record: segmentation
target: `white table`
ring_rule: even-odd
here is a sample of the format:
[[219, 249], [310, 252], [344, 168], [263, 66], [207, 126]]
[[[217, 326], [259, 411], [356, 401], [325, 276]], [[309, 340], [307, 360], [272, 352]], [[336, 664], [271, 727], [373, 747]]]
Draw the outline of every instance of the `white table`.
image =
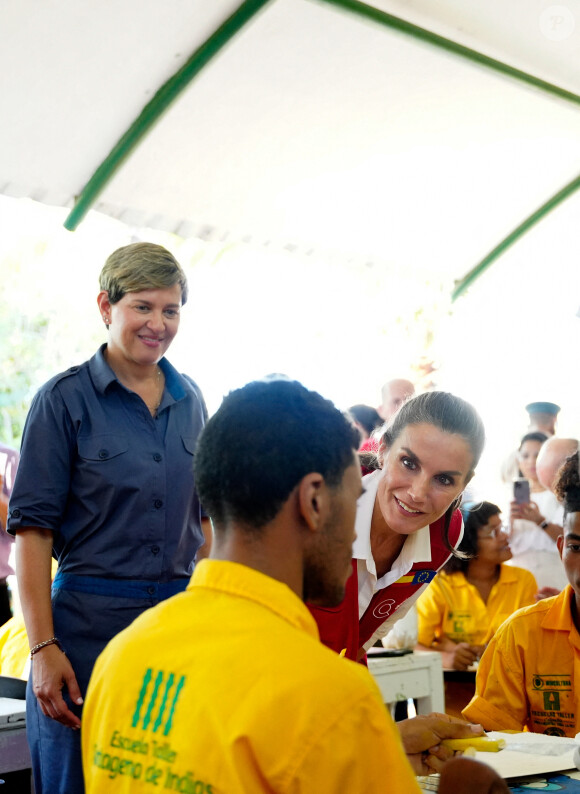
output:
[[[26, 736], [26, 727], [25, 700], [0, 697], [0, 779], [9, 773], [30, 770], [31, 762]], [[31, 791], [30, 784], [26, 790]], [[6, 787], [1, 785], [0, 791]]]
[[416, 651], [412, 653], [397, 657], [368, 657], [368, 667], [380, 689], [385, 703], [390, 706], [396, 702], [412, 698], [417, 700], [417, 714], [427, 714], [433, 712], [444, 712], [444, 690], [441, 654], [431, 651]]

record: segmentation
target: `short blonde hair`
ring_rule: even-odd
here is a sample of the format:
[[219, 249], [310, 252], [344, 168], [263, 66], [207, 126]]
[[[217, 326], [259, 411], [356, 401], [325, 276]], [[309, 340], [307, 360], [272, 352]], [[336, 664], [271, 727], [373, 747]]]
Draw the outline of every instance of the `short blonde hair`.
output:
[[186, 303], [188, 295], [187, 279], [183, 270], [173, 255], [164, 247], [153, 243], [140, 242], [127, 245], [117, 249], [108, 257], [100, 274], [99, 281], [100, 289], [107, 291], [110, 303], [115, 305], [125, 294], [150, 289], [166, 288], [179, 284], [181, 291], [182, 304]]

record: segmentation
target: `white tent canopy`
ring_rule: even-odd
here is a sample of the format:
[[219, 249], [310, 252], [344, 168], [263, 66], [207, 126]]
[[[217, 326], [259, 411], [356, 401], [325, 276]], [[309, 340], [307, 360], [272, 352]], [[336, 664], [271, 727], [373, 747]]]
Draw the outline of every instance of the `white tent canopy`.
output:
[[[521, 222], [580, 173], [580, 1], [558, 5], [536, 0], [374, 0], [370, 6], [445, 37], [561, 89], [560, 96], [358, 15], [327, 0], [270, 0], [195, 77], [121, 166], [96, 199], [93, 208], [127, 222], [215, 240], [246, 240], [358, 261], [389, 264], [409, 273], [440, 272], [459, 279]], [[239, 7], [258, 6], [251, 0], [85, 0], [20, 0], [0, 6], [3, 123], [0, 127], [0, 191], [9, 196], [28, 196], [45, 203], [71, 207], [93, 174], [158, 90]], [[547, 265], [555, 254], [576, 270], [580, 252], [579, 224], [570, 222], [580, 206], [577, 192], [541, 222], [557, 224], [553, 233], [538, 233], [535, 255]]]

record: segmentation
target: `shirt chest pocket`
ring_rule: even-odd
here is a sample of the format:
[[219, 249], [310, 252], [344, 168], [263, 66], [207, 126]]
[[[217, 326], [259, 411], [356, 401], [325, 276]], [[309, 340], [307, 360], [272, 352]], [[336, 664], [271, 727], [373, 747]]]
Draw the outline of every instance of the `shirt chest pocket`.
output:
[[105, 463], [111, 460], [118, 459], [128, 451], [129, 447], [127, 440], [123, 435], [114, 434], [102, 434], [77, 438], [78, 454], [82, 460], [93, 463]]
[[182, 443], [184, 448], [187, 453], [193, 456], [195, 455], [195, 450], [197, 442], [197, 437], [181, 436]]

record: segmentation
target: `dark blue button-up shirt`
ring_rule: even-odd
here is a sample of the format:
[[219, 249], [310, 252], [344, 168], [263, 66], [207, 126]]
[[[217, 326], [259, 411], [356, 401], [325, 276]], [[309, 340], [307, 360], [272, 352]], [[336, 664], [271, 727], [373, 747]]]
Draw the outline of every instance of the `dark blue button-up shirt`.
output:
[[200, 527], [200, 505], [194, 488], [193, 459], [196, 442], [207, 415], [200, 389], [188, 377], [182, 376], [164, 359], [159, 363], [167, 381], [156, 419], [139, 396], [122, 386], [103, 357], [104, 345], [89, 361], [51, 379], [37, 393], [31, 405], [23, 436], [20, 462], [9, 507], [8, 530], [13, 534], [28, 527], [48, 528], [54, 532], [53, 547], [61, 572], [92, 576], [165, 582], [192, 574], [195, 552], [204, 539]]

